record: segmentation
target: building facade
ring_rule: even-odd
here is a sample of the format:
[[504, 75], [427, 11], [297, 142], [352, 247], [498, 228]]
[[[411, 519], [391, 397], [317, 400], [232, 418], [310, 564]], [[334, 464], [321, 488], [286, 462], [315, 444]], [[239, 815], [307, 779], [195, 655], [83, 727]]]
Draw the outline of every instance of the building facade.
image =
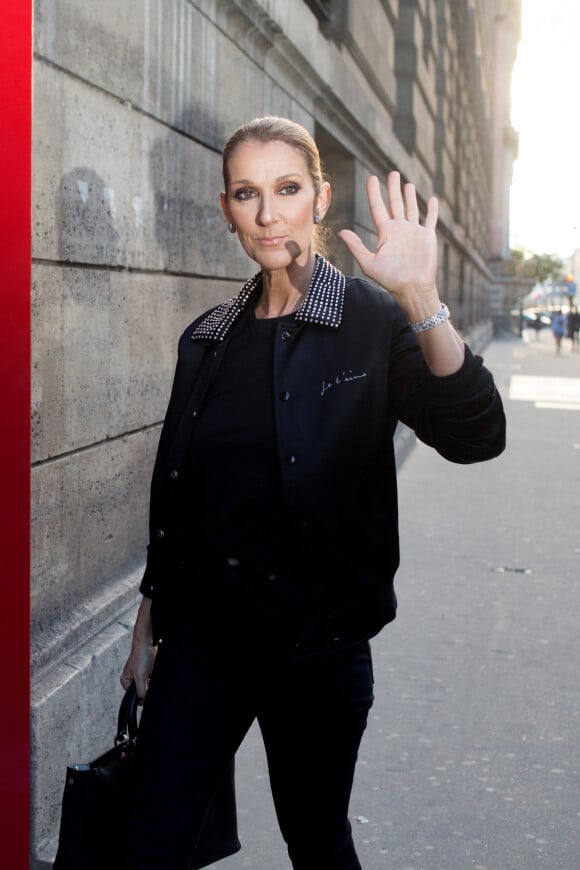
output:
[[[490, 299], [495, 284], [491, 264], [506, 255], [508, 193], [515, 138], [509, 122], [509, 85], [519, 30], [519, 0], [122, 0], [36, 0], [34, 36], [33, 276], [32, 661], [32, 866], [48, 868], [54, 856], [64, 770], [68, 759], [85, 760], [108, 747], [121, 691], [117, 680], [128, 651], [146, 545], [149, 478], [172, 377], [178, 335], [197, 314], [236, 292], [252, 269], [227, 231], [219, 202], [222, 148], [232, 130], [255, 115], [282, 114], [303, 123], [316, 137], [334, 191], [329, 223], [355, 229], [364, 240], [373, 238], [364, 185], [367, 175], [397, 169], [416, 184], [422, 205], [434, 191], [440, 198], [440, 289], [458, 328], [484, 341], [490, 334]], [[346, 272], [356, 271], [341, 241], [330, 240], [331, 259]]]

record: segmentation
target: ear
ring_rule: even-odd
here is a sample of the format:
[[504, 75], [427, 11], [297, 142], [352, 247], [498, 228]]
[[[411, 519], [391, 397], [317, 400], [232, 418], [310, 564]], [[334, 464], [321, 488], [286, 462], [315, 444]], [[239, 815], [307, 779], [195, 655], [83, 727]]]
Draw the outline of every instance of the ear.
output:
[[316, 206], [316, 211], [323, 219], [329, 208], [331, 200], [331, 187], [329, 182], [323, 182], [320, 187], [319, 191], [317, 195], [315, 204]]
[[221, 207], [224, 213], [227, 223], [232, 223], [231, 216], [227, 203], [227, 197], [225, 192], [220, 192], [220, 201]]

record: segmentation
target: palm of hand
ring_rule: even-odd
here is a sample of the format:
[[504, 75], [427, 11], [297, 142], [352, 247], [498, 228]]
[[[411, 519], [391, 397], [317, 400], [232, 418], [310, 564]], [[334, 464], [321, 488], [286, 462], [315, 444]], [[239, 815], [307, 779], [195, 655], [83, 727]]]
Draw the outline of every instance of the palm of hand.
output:
[[437, 241], [435, 231], [437, 219], [437, 199], [430, 198], [424, 226], [419, 224], [419, 212], [414, 185], [405, 185], [403, 202], [399, 174], [393, 171], [387, 178], [388, 211], [381, 194], [378, 179], [374, 176], [368, 179], [367, 188], [370, 209], [377, 235], [377, 245], [374, 252], [370, 251], [355, 233], [344, 229], [340, 234], [365, 275], [393, 293], [401, 302], [408, 293], [432, 293], [436, 283], [437, 259]]
[[435, 284], [437, 263], [437, 243], [435, 233], [424, 227], [395, 219], [390, 219], [386, 221], [385, 229], [374, 253], [369, 251], [360, 265], [364, 273], [373, 280], [386, 287], [395, 294], [404, 293], [408, 288], [425, 289], [431, 290]]

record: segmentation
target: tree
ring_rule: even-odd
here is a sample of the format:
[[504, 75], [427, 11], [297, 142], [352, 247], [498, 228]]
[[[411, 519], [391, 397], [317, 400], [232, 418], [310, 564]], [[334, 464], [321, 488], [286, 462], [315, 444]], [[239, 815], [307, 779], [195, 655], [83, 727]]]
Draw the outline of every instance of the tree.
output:
[[562, 261], [552, 254], [538, 254], [532, 253], [519, 249], [511, 249], [511, 263], [513, 270], [512, 274], [518, 277], [527, 278], [531, 279], [535, 283], [542, 284], [549, 279], [555, 281], [562, 278], [564, 271], [564, 265]]

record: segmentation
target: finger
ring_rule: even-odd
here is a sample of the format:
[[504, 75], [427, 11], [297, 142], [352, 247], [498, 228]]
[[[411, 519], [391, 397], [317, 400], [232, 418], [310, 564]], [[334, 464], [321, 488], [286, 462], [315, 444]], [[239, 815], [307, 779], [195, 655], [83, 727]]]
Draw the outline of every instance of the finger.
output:
[[123, 688], [126, 690], [132, 682], [133, 678], [132, 674], [125, 672], [123, 672], [120, 678], [120, 682]]
[[389, 213], [382, 196], [379, 179], [374, 175], [368, 177], [366, 186], [368, 201], [371, 214], [379, 239], [384, 239], [389, 218]]
[[345, 229], [339, 232], [338, 234], [345, 244], [359, 265], [364, 270], [364, 265], [372, 256], [372, 254], [357, 235], [353, 232]]
[[404, 187], [404, 194], [406, 210], [407, 221], [418, 224], [419, 222], [419, 210], [418, 206], [415, 186], [411, 183], [407, 183]]
[[388, 174], [387, 179], [388, 206], [391, 214], [394, 219], [401, 220], [405, 220], [405, 213], [401, 189], [401, 185], [400, 172], [393, 171]]
[[438, 218], [438, 198], [433, 196], [428, 200], [427, 207], [427, 213], [425, 221], [425, 226], [426, 228], [434, 231], [436, 227]]

